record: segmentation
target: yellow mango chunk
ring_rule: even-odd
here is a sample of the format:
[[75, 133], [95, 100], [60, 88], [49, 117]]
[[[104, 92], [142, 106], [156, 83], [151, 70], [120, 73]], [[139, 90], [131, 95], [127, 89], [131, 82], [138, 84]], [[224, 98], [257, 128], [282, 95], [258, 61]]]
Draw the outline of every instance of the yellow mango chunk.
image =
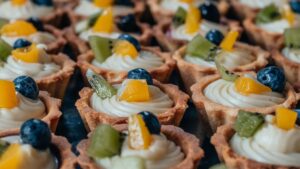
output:
[[186, 33], [191, 34], [193, 34], [199, 31], [199, 26], [200, 28], [199, 24], [201, 20], [201, 16], [200, 12], [198, 8], [193, 6], [194, 5], [190, 5], [188, 11], [186, 18], [185, 25], [185, 29]]
[[297, 112], [291, 110], [283, 107], [280, 107], [276, 109], [276, 125], [280, 128], [285, 130], [289, 130], [295, 128], [295, 126], [297, 118]]
[[294, 13], [289, 6], [286, 6], [284, 9], [284, 18], [288, 21], [291, 26], [293, 26], [296, 19], [296, 17]]
[[136, 115], [131, 116], [130, 115], [128, 124], [129, 142], [129, 147], [133, 149], [139, 150], [144, 149], [148, 149], [152, 142], [152, 137], [141, 115], [136, 114]]
[[125, 86], [119, 97], [120, 100], [130, 102], [142, 102], [149, 101], [150, 99], [150, 95], [149, 88], [147, 84], [146, 80], [130, 80], [125, 83]]
[[260, 94], [266, 92], [271, 92], [272, 90], [268, 87], [250, 78], [246, 77], [239, 77], [239, 78], [235, 80], [235, 89], [240, 93], [245, 95], [254, 94]]
[[36, 46], [35, 44], [31, 45], [30, 47], [26, 48], [19, 48], [15, 50], [12, 51], [12, 55], [15, 59], [20, 60], [24, 62], [31, 63], [38, 63], [39, 61], [39, 50]]
[[11, 0], [12, 5], [16, 6], [20, 6], [25, 4], [27, 1], [28, 0]]
[[121, 40], [123, 41], [118, 41], [114, 47], [113, 52], [118, 55], [123, 56], [128, 56], [134, 59], [136, 59], [137, 58], [139, 54], [135, 46], [129, 42], [125, 40]]
[[92, 29], [95, 32], [111, 33], [113, 32], [114, 24], [114, 20], [113, 22], [114, 17], [113, 16], [113, 12], [111, 7], [107, 8], [106, 8], [98, 18]]
[[111, 0], [93, 0], [94, 5], [101, 8], [110, 7], [113, 3], [115, 1]]
[[180, 2], [189, 3], [191, 3], [195, 0], [180, 0]]
[[22, 163], [23, 160], [22, 157], [21, 145], [19, 144], [11, 144], [1, 157], [0, 160], [0, 168], [3, 169], [20, 169], [20, 167]]
[[5, 25], [1, 28], [0, 33], [3, 35], [12, 37], [23, 36], [28, 36], [37, 32], [37, 29], [31, 23], [24, 21], [19, 20]]
[[220, 45], [221, 48], [228, 51], [232, 51], [234, 45], [237, 40], [237, 39], [239, 36], [239, 32], [237, 31], [230, 31], [223, 40]]
[[0, 80], [0, 108], [8, 108], [8, 109], [16, 107], [18, 105], [19, 101], [17, 97], [14, 83], [10, 81], [4, 80]]

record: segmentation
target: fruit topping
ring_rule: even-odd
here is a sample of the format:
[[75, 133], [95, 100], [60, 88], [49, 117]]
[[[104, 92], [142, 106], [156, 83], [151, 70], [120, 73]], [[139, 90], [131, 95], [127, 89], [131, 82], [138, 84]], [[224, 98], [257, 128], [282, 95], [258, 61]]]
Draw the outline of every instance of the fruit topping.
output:
[[27, 19], [27, 22], [32, 23], [30, 24], [34, 25], [35, 28], [39, 31], [44, 31], [44, 26], [42, 22], [39, 18], [34, 17], [30, 17], [32, 18]]
[[257, 79], [258, 81], [266, 86], [270, 87], [273, 90], [271, 91], [279, 92], [283, 92], [284, 89], [286, 84], [286, 81], [284, 73], [282, 69], [276, 66], [269, 66], [271, 67], [267, 67], [261, 70], [257, 73]]
[[129, 135], [128, 136], [129, 142], [129, 146], [130, 148], [139, 150], [142, 149], [146, 149], [150, 146], [152, 141], [152, 137], [144, 121], [142, 116], [137, 114], [129, 117], [128, 124], [128, 131]]
[[128, 157], [114, 158], [112, 160], [112, 168], [110, 169], [146, 169], [146, 163], [144, 159], [140, 157], [136, 156], [126, 156]]
[[105, 61], [108, 57], [112, 55], [112, 50], [115, 43], [115, 40], [113, 39], [103, 37], [95, 36], [89, 36], [89, 43], [97, 61], [101, 63]]
[[12, 82], [14, 82], [16, 91], [17, 91], [24, 96], [33, 100], [37, 100], [39, 95], [39, 89], [34, 79], [28, 76], [19, 76]]
[[118, 94], [120, 100], [130, 102], [145, 102], [150, 100], [150, 93], [149, 88], [147, 84], [146, 80], [138, 80], [132, 79], [128, 79], [123, 82]]
[[234, 129], [237, 133], [239, 136], [248, 138], [254, 135], [255, 133], [260, 127], [264, 123], [264, 119], [263, 115], [257, 113], [253, 113], [244, 111], [240, 110], [242, 111], [239, 111], [236, 122], [234, 124]]
[[211, 167], [208, 169], [227, 169], [226, 165], [223, 163], [219, 164], [218, 164]]
[[3, 169], [19, 169], [21, 165], [23, 162], [23, 156], [21, 146], [20, 144], [11, 144], [4, 153], [1, 157], [0, 160], [0, 168]]
[[0, 159], [3, 154], [7, 149], [10, 145], [11, 144], [5, 141], [1, 140], [0, 141]]
[[[113, 22], [114, 17], [113, 16], [113, 12], [111, 7], [110, 7], [106, 9], [105, 9], [98, 18], [94, 25], [92, 29], [95, 32], [100, 32], [109, 33], [113, 32], [114, 24], [114, 20]], [[98, 0], [101, 1], [102, 3], [102, 0]]]
[[223, 40], [220, 45], [221, 48], [227, 51], [232, 51], [235, 43], [237, 40], [239, 36], [239, 32], [237, 31], [230, 31]]
[[10, 45], [1, 38], [0, 39], [0, 62], [2, 61], [6, 61], [6, 60], [11, 53], [13, 49]]
[[25, 39], [18, 39], [18, 41], [17, 39], [13, 45], [13, 49], [23, 48], [31, 46], [33, 44], [31, 42]]
[[120, 17], [116, 24], [117, 24], [117, 26], [121, 31], [126, 32], [137, 32], [137, 33], [141, 32], [141, 31], [138, 25], [137, 24], [135, 16], [132, 14], [127, 14], [129, 15], [121, 16]]
[[5, 25], [9, 23], [9, 21], [5, 19], [0, 18], [0, 31], [1, 29], [4, 25]]
[[200, 26], [199, 24], [201, 20], [201, 17], [199, 9], [195, 7], [192, 5], [190, 5], [186, 16], [185, 23], [185, 30], [187, 34], [193, 34], [197, 32], [198, 32]]
[[298, 115], [297, 118], [296, 124], [300, 126], [300, 109], [296, 109], [293, 111], [297, 112]]
[[287, 130], [294, 129], [295, 127], [296, 122], [298, 114], [298, 113], [292, 110], [282, 107], [278, 107], [276, 110], [276, 123], [277, 127], [281, 128], [282, 129]]
[[102, 99], [110, 98], [117, 94], [117, 90], [112, 86], [100, 75], [95, 74], [92, 70], [89, 69], [86, 74], [88, 81], [98, 96]]
[[251, 78], [247, 77], [240, 77], [235, 80], [235, 89], [240, 93], [244, 95], [255, 94], [259, 94], [267, 92], [271, 92], [272, 90], [268, 87], [262, 84]]
[[87, 27], [89, 28], [94, 26], [97, 20], [102, 14], [103, 11], [99, 11], [101, 12], [98, 12], [88, 17], [87, 22]]
[[119, 132], [109, 125], [107, 124], [102, 124], [96, 128], [93, 132], [91, 137], [91, 141], [88, 147], [87, 151], [88, 155], [96, 159], [102, 158], [111, 157], [115, 155], [118, 155], [121, 148], [121, 144], [120, 139], [121, 141], [121, 136]]
[[27, 1], [28, 0], [11, 0], [12, 5], [16, 6], [20, 6], [24, 5]]
[[182, 2], [187, 3], [191, 3], [195, 0], [179, 0]]
[[289, 4], [290, 2], [290, 6], [293, 11], [294, 12], [299, 14], [300, 12], [300, 1], [298, 0], [290, 0]]
[[120, 40], [118, 41], [117, 41], [114, 47], [113, 52], [118, 55], [121, 56], [128, 57], [132, 57], [130, 58], [135, 59], [137, 58], [139, 54], [136, 48], [133, 44], [126, 40]]
[[[0, 33], [3, 35], [13, 37], [24, 36], [28, 36], [37, 32], [37, 29], [30, 23], [25, 21], [19, 20], [5, 25], [1, 28]], [[20, 29], [21, 28], [23, 29]]]
[[233, 73], [228, 70], [216, 59], [215, 62], [216, 66], [218, 71], [221, 76], [222, 79], [227, 81], [234, 82], [239, 76]]
[[32, 0], [32, 2], [38, 5], [43, 6], [53, 6], [53, 0]]
[[39, 50], [35, 44], [32, 44], [31, 46], [23, 48], [19, 48], [12, 51], [12, 55], [15, 59], [20, 60], [24, 62], [31, 63], [38, 63], [39, 61]]
[[104, 8], [112, 6], [112, 5], [114, 1], [115, 0], [93, 0], [94, 5], [101, 8]]
[[217, 23], [221, 22], [220, 21], [221, 16], [218, 9], [215, 4], [211, 3], [213, 2], [206, 1], [201, 5], [199, 6], [199, 10], [200, 8], [202, 18], [204, 18], [206, 20], [211, 21]]
[[201, 36], [202, 35], [197, 35], [188, 43], [186, 53], [189, 55], [196, 57], [198, 57], [207, 61], [214, 61], [214, 59], [217, 53], [219, 48], [215, 45]]
[[24, 144], [28, 144], [32, 146], [34, 148], [38, 150], [45, 150], [50, 147], [51, 141], [51, 132], [49, 128], [47, 123], [43, 122], [42, 120], [36, 119], [30, 119], [23, 123], [20, 129], [20, 134], [21, 142]]
[[0, 80], [0, 98], [0, 108], [13, 108], [17, 106], [19, 102], [18, 98], [17, 97], [14, 83], [10, 81], [4, 80]]
[[185, 22], [185, 18], [186, 20], [187, 13], [184, 8], [180, 7], [179, 7], [176, 12], [173, 18], [173, 21], [172, 22], [175, 28], [179, 26], [184, 24]]
[[281, 14], [278, 8], [273, 4], [270, 5], [261, 10], [256, 17], [256, 20], [255, 20], [257, 24], [269, 23], [274, 21], [279, 20], [282, 18]]
[[284, 9], [283, 14], [284, 18], [288, 21], [291, 26], [293, 26], [296, 19], [296, 16], [295, 15], [289, 6], [285, 6]]
[[213, 29], [211, 30], [206, 34], [205, 38], [211, 42], [218, 46], [220, 45], [224, 38], [224, 36], [219, 30]]
[[126, 6], [130, 7], [134, 7], [134, 2], [133, 4], [132, 0], [114, 0], [114, 4], [117, 5]]
[[127, 78], [130, 79], [141, 79], [139, 80], [143, 79], [146, 80], [148, 85], [153, 85], [153, 80], [150, 73], [146, 70], [142, 68], [135, 68], [137, 69], [130, 70], [128, 73]]
[[132, 36], [128, 34], [122, 34], [117, 38], [120, 40], [125, 40], [129, 42], [133, 45], [134, 45], [137, 51], [140, 51], [141, 50], [141, 46], [138, 40]]
[[284, 33], [285, 45], [287, 47], [294, 49], [299, 49], [300, 47], [300, 28], [288, 28], [290, 29], [286, 29]]
[[153, 114], [150, 112], [143, 111], [145, 112], [140, 112], [138, 115], [142, 116], [143, 119], [146, 125], [146, 126], [151, 134], [153, 134], [160, 135], [161, 130], [161, 126], [159, 121], [157, 117]]

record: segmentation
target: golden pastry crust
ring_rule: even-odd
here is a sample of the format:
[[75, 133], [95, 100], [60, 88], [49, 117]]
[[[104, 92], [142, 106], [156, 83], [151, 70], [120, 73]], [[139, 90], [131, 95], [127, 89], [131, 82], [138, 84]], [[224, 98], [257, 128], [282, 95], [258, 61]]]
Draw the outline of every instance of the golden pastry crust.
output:
[[[93, 93], [94, 93], [93, 89], [89, 88], [85, 88], [80, 91], [79, 96], [80, 94], [80, 98], [75, 104], [88, 131], [93, 131], [99, 124], [104, 123], [113, 124], [111, 125], [119, 124], [123, 124], [127, 123], [128, 117], [113, 117], [109, 115], [104, 112], [99, 112], [93, 109], [90, 105], [90, 99]], [[177, 86], [170, 84], [163, 84], [158, 81], [154, 80], [154, 85], [160, 88], [163, 92], [167, 94], [174, 103], [172, 107], [165, 112], [158, 115], [158, 120], [159, 118], [160, 123], [165, 124], [179, 125], [188, 106], [187, 104], [189, 96], [179, 90]]]
[[58, 8], [54, 9], [54, 11], [45, 16], [41, 18], [40, 18], [43, 23], [46, 24], [52, 25], [58, 28], [62, 25], [63, 21], [64, 22], [66, 21], [64, 20], [66, 16], [66, 14], [67, 14], [65, 9], [61, 8]]
[[[237, 116], [239, 110], [242, 110], [239, 108], [234, 108], [222, 105], [214, 102], [205, 96], [204, 91], [207, 86], [211, 83], [219, 79], [220, 79], [220, 75], [211, 75], [203, 78], [191, 87], [191, 90], [193, 94], [192, 97], [194, 103], [197, 109], [204, 119], [208, 121], [212, 129], [212, 131], [216, 131], [217, 127], [226, 124], [233, 124]], [[243, 108], [243, 110], [251, 112], [258, 112], [264, 114], [272, 114], [276, 109], [278, 107], [294, 108], [298, 102], [300, 98], [300, 94], [297, 94], [289, 83], [287, 83], [284, 93], [285, 93], [286, 100], [280, 104], [268, 107], [258, 108]]]
[[[112, 83], [120, 81], [126, 78], [128, 72], [126, 71], [118, 71], [118, 72], [98, 67], [90, 63], [94, 60], [94, 55], [92, 51], [91, 50], [83, 54], [79, 55], [78, 58], [77, 64], [81, 70], [83, 76], [86, 82], [87, 82], [86, 77], [86, 73], [88, 69], [90, 69], [104, 77], [108, 82]], [[170, 53], [167, 53], [161, 52], [159, 48], [147, 47], [142, 47], [142, 50], [151, 52], [155, 54], [164, 60], [164, 64], [159, 67], [148, 70], [154, 79], [156, 79], [162, 82], [167, 82], [172, 72], [176, 65], [176, 61], [172, 59]]]
[[240, 20], [244, 20], [246, 18], [251, 18], [256, 16], [256, 14], [261, 10], [258, 8], [252, 8], [240, 2], [240, 0], [229, 0], [231, 5], [233, 9], [236, 14], [236, 15]]
[[[198, 65], [185, 61], [184, 59], [186, 47], [184, 46], [178, 50], [173, 54], [173, 58], [177, 61], [177, 66], [180, 73], [186, 89], [190, 94], [190, 87], [205, 76], [217, 73], [217, 69], [212, 67], [206, 67]], [[243, 49], [247, 51], [250, 51], [251, 54], [257, 58], [252, 62], [248, 64], [236, 67], [230, 70], [231, 71], [236, 72], [257, 71], [264, 67], [268, 64], [268, 60], [270, 55], [269, 52], [263, 50], [259, 47], [253, 46], [251, 46], [247, 44], [239, 42], [238, 41], [235, 45], [236, 48]]]
[[[176, 145], [180, 146], [181, 147], [181, 151], [185, 154], [185, 159], [180, 163], [173, 167], [171, 168], [174, 169], [193, 169], [197, 168], [198, 165], [200, 160], [204, 157], [204, 152], [199, 146], [199, 140], [194, 136], [190, 134], [185, 132], [181, 129], [177, 127], [169, 125], [162, 125], [162, 127], [161, 132], [170, 140], [176, 143]], [[78, 158], [78, 162], [81, 168], [84, 169], [103, 169], [97, 165], [88, 155], [87, 153], [87, 149], [89, 142], [90, 141], [86, 139], [86, 140], [81, 141], [77, 147], [78, 151], [79, 151], [80, 155]], [[115, 126], [116, 130], [123, 131], [127, 129], [128, 128], [124, 125], [120, 125], [122, 126]]]
[[45, 31], [50, 33], [51, 34], [55, 37], [55, 41], [51, 42], [52, 43], [47, 44], [47, 50], [46, 48], [47, 53], [56, 54], [60, 52], [62, 52], [63, 49], [67, 42], [64, 37], [63, 34], [64, 33], [60, 30], [51, 25], [46, 25], [48, 24], [44, 25], [44, 27]]
[[217, 132], [213, 135], [211, 139], [211, 143], [215, 146], [217, 152], [220, 159], [225, 162], [227, 168], [234, 169], [286, 169], [300, 169], [300, 167], [290, 167], [274, 165], [266, 164], [251, 160], [239, 155], [238, 154], [234, 152], [230, 145], [230, 141], [235, 132], [232, 126], [230, 125], [223, 125], [217, 129]]

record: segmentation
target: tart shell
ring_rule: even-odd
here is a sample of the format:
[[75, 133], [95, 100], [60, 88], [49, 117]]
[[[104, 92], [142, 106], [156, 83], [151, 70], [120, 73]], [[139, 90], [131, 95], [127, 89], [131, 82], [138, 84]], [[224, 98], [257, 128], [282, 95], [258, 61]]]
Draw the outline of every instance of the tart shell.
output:
[[47, 15], [41, 18], [40, 18], [43, 23], [46, 24], [52, 25], [58, 28], [62, 25], [63, 22], [65, 22], [65, 19], [67, 15], [65, 14], [67, 14], [65, 9], [63, 8], [56, 8], [56, 9]]
[[[93, 89], [85, 87], [87, 88], [82, 89], [79, 94], [81, 98], [75, 104], [88, 131], [93, 131], [99, 124], [106, 123], [114, 125], [117, 124], [126, 124], [128, 117], [113, 117], [103, 112], [98, 112], [90, 106], [90, 99], [93, 93], [94, 93]], [[174, 103], [172, 107], [165, 112], [158, 115], [158, 118], [161, 124], [179, 125], [188, 106], [187, 104], [189, 96], [179, 90], [177, 86], [170, 84], [163, 84], [158, 81], [154, 80], [154, 85], [160, 88], [163, 92], [167, 94]]]
[[261, 10], [258, 8], [252, 8], [242, 3], [238, 0], [230, 0], [231, 5], [233, 9], [236, 14], [236, 15], [240, 20], [244, 20], [246, 18], [251, 18], [256, 16], [256, 14]]
[[44, 27], [45, 31], [51, 33], [56, 39], [56, 40], [48, 44], [47, 45], [47, 50], [46, 48], [47, 53], [54, 54], [58, 54], [56, 53], [62, 52], [63, 49], [67, 42], [64, 38], [63, 36], [63, 32], [54, 27], [55, 26], [49, 25], [44, 25]]
[[[185, 132], [181, 129], [177, 127], [168, 125], [162, 125], [161, 131], [169, 140], [174, 141], [177, 145], [181, 147], [181, 151], [185, 154], [185, 159], [180, 163], [173, 167], [171, 168], [174, 169], [192, 169], [197, 168], [198, 165], [200, 160], [204, 157], [204, 152], [199, 146], [199, 140], [194, 136]], [[87, 148], [89, 144], [89, 140], [85, 140], [81, 141], [77, 147], [78, 151], [80, 152], [80, 156], [78, 158], [78, 162], [82, 169], [101, 169], [101, 167], [97, 166], [93, 160], [88, 156], [87, 152]], [[123, 131], [127, 129], [126, 125], [118, 125], [120, 126], [115, 126], [116, 130]]]

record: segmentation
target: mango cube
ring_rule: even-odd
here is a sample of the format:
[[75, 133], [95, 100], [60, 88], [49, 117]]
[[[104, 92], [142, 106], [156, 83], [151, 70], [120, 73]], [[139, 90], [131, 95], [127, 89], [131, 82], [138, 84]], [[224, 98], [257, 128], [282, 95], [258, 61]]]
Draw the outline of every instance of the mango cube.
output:
[[23, 5], [28, 1], [26, 0], [11, 0], [11, 3], [15, 6], [19, 6]]
[[16, 95], [16, 92], [14, 83], [10, 81], [4, 80], [0, 80], [0, 108], [9, 108], [7, 109], [13, 108], [17, 106], [19, 101]]
[[137, 58], [139, 54], [135, 46], [129, 42], [125, 40], [120, 40], [122, 41], [118, 41], [114, 47], [113, 52], [118, 55], [123, 56], [128, 56], [134, 59], [136, 59]]
[[283, 107], [280, 107], [276, 109], [276, 125], [280, 128], [285, 130], [289, 130], [295, 128], [295, 126], [298, 114], [297, 113], [297, 112], [291, 110]]
[[31, 45], [30, 47], [26, 48], [19, 48], [15, 50], [12, 51], [12, 55], [15, 59], [20, 60], [24, 62], [31, 63], [38, 63], [39, 61], [39, 50], [36, 46], [35, 44]]
[[113, 4], [113, 0], [93, 0], [93, 2], [95, 6], [103, 8], [111, 6]]
[[271, 92], [272, 90], [268, 87], [258, 82], [253, 79], [246, 77], [239, 77], [239, 78], [235, 80], [235, 89], [240, 93], [245, 95], [254, 94], [259, 94], [267, 92]]
[[14, 37], [23, 36], [28, 36], [37, 32], [37, 29], [30, 23], [25, 21], [19, 20], [16, 21], [8, 24], [7, 24], [2, 27], [0, 31], [0, 34], [2, 34], [6, 36]]
[[201, 20], [201, 15], [199, 9], [195, 7], [192, 5], [190, 5], [188, 11], [186, 18], [185, 25], [185, 29], [186, 33], [191, 34], [192, 34], [196, 33], [199, 29], [199, 24]]
[[119, 99], [123, 101], [132, 102], [145, 102], [150, 100], [150, 95], [149, 88], [147, 84], [146, 80], [128, 80], [124, 82], [124, 87], [119, 96]]
[[221, 48], [228, 51], [232, 51], [233, 48], [235, 43], [236, 42], [238, 37], [239, 37], [239, 32], [237, 31], [230, 31], [223, 40], [220, 45]]
[[21, 145], [19, 144], [11, 144], [1, 157], [0, 160], [0, 168], [3, 169], [20, 169], [21, 163], [22, 165], [22, 156]]
[[187, 3], [191, 3], [195, 0], [179, 0], [182, 2]]
[[111, 7], [110, 7], [106, 9], [105, 9], [98, 18], [92, 29], [95, 32], [111, 33], [113, 32], [114, 24], [114, 20], [113, 22], [114, 17], [113, 16], [113, 12]]
[[284, 9], [284, 18], [288, 21], [291, 26], [293, 26], [296, 19], [296, 17], [294, 13], [289, 6], [286, 6]]

